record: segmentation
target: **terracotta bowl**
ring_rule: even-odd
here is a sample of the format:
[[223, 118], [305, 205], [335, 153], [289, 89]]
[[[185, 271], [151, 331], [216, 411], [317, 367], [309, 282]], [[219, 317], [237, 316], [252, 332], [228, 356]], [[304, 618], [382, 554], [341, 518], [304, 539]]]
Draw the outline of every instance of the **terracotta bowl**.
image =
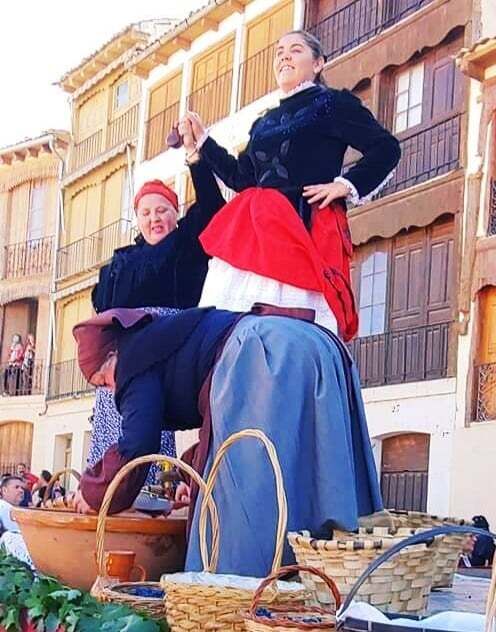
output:
[[[54, 511], [43, 509], [26, 509], [16, 508], [12, 513], [19, 525], [30, 554], [37, 569], [44, 574], [54, 577], [64, 584], [75, 588], [90, 590], [97, 574], [95, 559], [97, 516], [76, 514], [70, 511]], [[152, 518], [134, 513], [123, 513], [107, 518], [106, 525], [105, 550], [133, 550], [136, 554], [136, 562], [145, 568], [148, 580], [157, 581], [164, 572], [173, 572], [184, 569], [186, 518], [174, 511], [166, 518]]]

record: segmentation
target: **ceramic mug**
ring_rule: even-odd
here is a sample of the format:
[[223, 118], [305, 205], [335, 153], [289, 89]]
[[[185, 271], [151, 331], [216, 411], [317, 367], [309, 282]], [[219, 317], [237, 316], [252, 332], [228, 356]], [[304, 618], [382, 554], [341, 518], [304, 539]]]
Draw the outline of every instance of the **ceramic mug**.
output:
[[140, 572], [139, 579], [136, 581], [142, 582], [146, 580], [146, 571], [143, 566], [134, 563], [135, 561], [135, 555], [134, 551], [118, 550], [105, 551], [104, 564], [105, 570], [107, 577], [116, 578], [121, 582], [129, 582], [131, 579], [131, 575], [135, 569]]

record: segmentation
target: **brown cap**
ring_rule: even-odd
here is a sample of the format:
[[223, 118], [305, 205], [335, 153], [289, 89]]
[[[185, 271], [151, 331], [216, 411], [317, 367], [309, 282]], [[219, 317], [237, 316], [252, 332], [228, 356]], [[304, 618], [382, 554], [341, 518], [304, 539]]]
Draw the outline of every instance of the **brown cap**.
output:
[[108, 310], [76, 325], [73, 329], [73, 334], [78, 346], [78, 360], [81, 371], [88, 381], [94, 373], [100, 369], [109, 352], [117, 350], [119, 340], [124, 332], [141, 322], [148, 322], [153, 319], [152, 315], [140, 309], [117, 308]]

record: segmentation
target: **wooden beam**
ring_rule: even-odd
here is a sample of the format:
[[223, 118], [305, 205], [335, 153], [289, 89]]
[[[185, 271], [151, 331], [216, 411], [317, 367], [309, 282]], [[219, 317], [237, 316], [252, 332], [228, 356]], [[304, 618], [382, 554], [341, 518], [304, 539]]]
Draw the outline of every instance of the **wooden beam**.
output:
[[25, 160], [26, 156], [26, 152], [25, 150], [22, 150], [18, 151], [14, 151], [13, 154], [13, 158], [14, 162], [22, 162]]
[[44, 154], [51, 154], [51, 151], [50, 146], [47, 142], [40, 147], [40, 152]]
[[143, 79], [147, 79], [149, 75], [150, 70], [146, 67], [144, 60], [133, 66], [131, 70], [135, 75]]
[[219, 27], [220, 21], [215, 19], [212, 17], [208, 16], [201, 18], [200, 23], [201, 27], [205, 29], [206, 30], [210, 30], [217, 31]]
[[230, 7], [235, 11], [242, 13], [244, 13], [243, 12], [245, 8], [245, 4], [246, 3], [241, 0], [228, 0], [226, 4]]
[[159, 51], [156, 51], [150, 55], [151, 60], [157, 65], [164, 64], [166, 64], [169, 58], [169, 56]]
[[12, 157], [11, 154], [2, 154], [4, 155], [0, 155], [0, 164], [6, 165], [10, 165], [12, 161]]
[[172, 44], [179, 48], [183, 48], [185, 50], [189, 50], [191, 46], [191, 40], [186, 37], [182, 35], [176, 37], [172, 39]]
[[34, 158], [38, 157], [40, 149], [38, 148], [40, 147], [31, 147], [27, 150], [30, 157], [34, 157]]

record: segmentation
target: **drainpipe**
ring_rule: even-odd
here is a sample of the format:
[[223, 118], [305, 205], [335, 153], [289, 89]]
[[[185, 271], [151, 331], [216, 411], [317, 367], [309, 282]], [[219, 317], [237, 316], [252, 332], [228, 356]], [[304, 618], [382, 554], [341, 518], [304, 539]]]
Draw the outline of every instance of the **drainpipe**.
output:
[[61, 230], [64, 230], [64, 212], [62, 186], [62, 182], [64, 174], [64, 158], [57, 150], [54, 142], [53, 135], [49, 137], [49, 147], [52, 152], [59, 160], [59, 166], [57, 180], [57, 208], [54, 241], [54, 245], [52, 255], [52, 277], [50, 282], [49, 295], [49, 322], [47, 352], [47, 359], [44, 378], [44, 389], [45, 409], [38, 414], [41, 416], [46, 414], [48, 407], [46, 402], [48, 395], [50, 367], [52, 356], [52, 345], [56, 338], [55, 307], [53, 299], [56, 290], [57, 254]]

